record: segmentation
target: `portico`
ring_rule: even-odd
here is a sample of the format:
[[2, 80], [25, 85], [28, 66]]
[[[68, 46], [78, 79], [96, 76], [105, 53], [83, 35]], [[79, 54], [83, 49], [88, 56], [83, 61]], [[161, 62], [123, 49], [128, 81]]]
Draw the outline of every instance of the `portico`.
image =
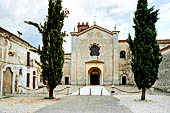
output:
[[86, 85], [103, 85], [103, 68], [104, 62], [95, 60], [91, 61], [89, 61], [85, 63], [86, 69]]

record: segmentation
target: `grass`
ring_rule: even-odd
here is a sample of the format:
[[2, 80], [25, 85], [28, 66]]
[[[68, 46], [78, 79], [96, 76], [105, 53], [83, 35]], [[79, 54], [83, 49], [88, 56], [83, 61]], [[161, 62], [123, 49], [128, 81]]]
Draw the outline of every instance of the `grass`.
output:
[[44, 97], [44, 99], [57, 99], [54, 97]]

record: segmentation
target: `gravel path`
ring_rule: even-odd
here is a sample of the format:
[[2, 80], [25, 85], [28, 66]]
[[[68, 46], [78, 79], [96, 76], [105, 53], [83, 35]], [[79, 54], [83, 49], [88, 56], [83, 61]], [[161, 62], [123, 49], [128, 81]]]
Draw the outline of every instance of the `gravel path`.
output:
[[120, 104], [125, 106], [130, 109], [133, 113], [170, 113], [170, 96], [158, 95], [146, 95], [146, 99], [147, 100], [143, 101], [140, 100], [141, 94], [137, 95], [115, 95], [113, 96], [119, 99], [120, 99]]
[[44, 99], [44, 97], [13, 97], [2, 99], [0, 99], [0, 113], [32, 113], [38, 110], [39, 109], [52, 104], [58, 101], [64, 97], [62, 96], [58, 96], [58, 98], [56, 99], [51, 100], [49, 99]]
[[132, 113], [129, 109], [124, 106], [119, 104], [119, 100], [111, 96], [70, 96], [66, 97], [62, 100], [57, 102], [54, 104], [41, 109], [36, 112], [37, 113]]

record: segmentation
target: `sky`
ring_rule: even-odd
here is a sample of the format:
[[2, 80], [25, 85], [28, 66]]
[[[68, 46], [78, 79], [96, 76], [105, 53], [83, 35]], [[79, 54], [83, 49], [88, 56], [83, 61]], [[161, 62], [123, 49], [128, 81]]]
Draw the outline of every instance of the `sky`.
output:
[[[133, 24], [133, 20], [135, 9], [136, 11], [137, 0], [63, 0], [62, 4], [64, 9], [67, 8], [70, 13], [65, 20], [64, 24], [63, 31], [66, 31], [69, 36], [65, 37], [66, 43], [64, 43], [64, 49], [65, 53], [71, 53], [71, 39], [70, 32], [74, 32], [74, 26], [77, 31], [77, 23], [88, 22], [90, 26], [94, 25], [94, 16], [95, 18], [96, 24], [113, 32], [115, 24], [116, 24], [118, 30], [120, 31], [119, 38], [121, 40], [127, 39], [129, 32], [134, 37], [134, 29], [132, 28]], [[19, 36], [17, 32], [19, 30], [22, 34], [21, 38], [28, 42], [35, 47], [38, 47], [38, 45], [42, 45], [42, 39], [41, 35], [35, 27], [29, 25], [24, 23], [24, 21], [32, 21], [38, 23], [43, 23], [46, 19], [48, 8], [48, 0], [0, 0], [0, 25], [1, 27], [18, 36]], [[156, 24], [157, 32], [157, 39], [170, 39], [170, 0], [148, 0], [149, 7], [155, 6], [155, 9], [160, 9], [158, 18], [160, 18]]]

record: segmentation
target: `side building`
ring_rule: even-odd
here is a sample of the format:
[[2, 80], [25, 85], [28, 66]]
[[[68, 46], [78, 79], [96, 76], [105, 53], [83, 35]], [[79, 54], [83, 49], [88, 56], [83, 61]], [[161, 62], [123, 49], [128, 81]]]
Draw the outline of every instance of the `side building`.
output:
[[25, 92], [26, 88], [31, 89], [36, 89], [38, 88], [38, 84], [40, 81], [40, 70], [39, 66], [35, 63], [35, 60], [39, 62], [40, 62], [40, 58], [38, 54], [31, 51], [31, 49], [36, 50], [36, 48], [30, 45], [30, 44], [19, 37], [0, 27], [0, 95], [6, 95], [15, 93], [20, 92]]

